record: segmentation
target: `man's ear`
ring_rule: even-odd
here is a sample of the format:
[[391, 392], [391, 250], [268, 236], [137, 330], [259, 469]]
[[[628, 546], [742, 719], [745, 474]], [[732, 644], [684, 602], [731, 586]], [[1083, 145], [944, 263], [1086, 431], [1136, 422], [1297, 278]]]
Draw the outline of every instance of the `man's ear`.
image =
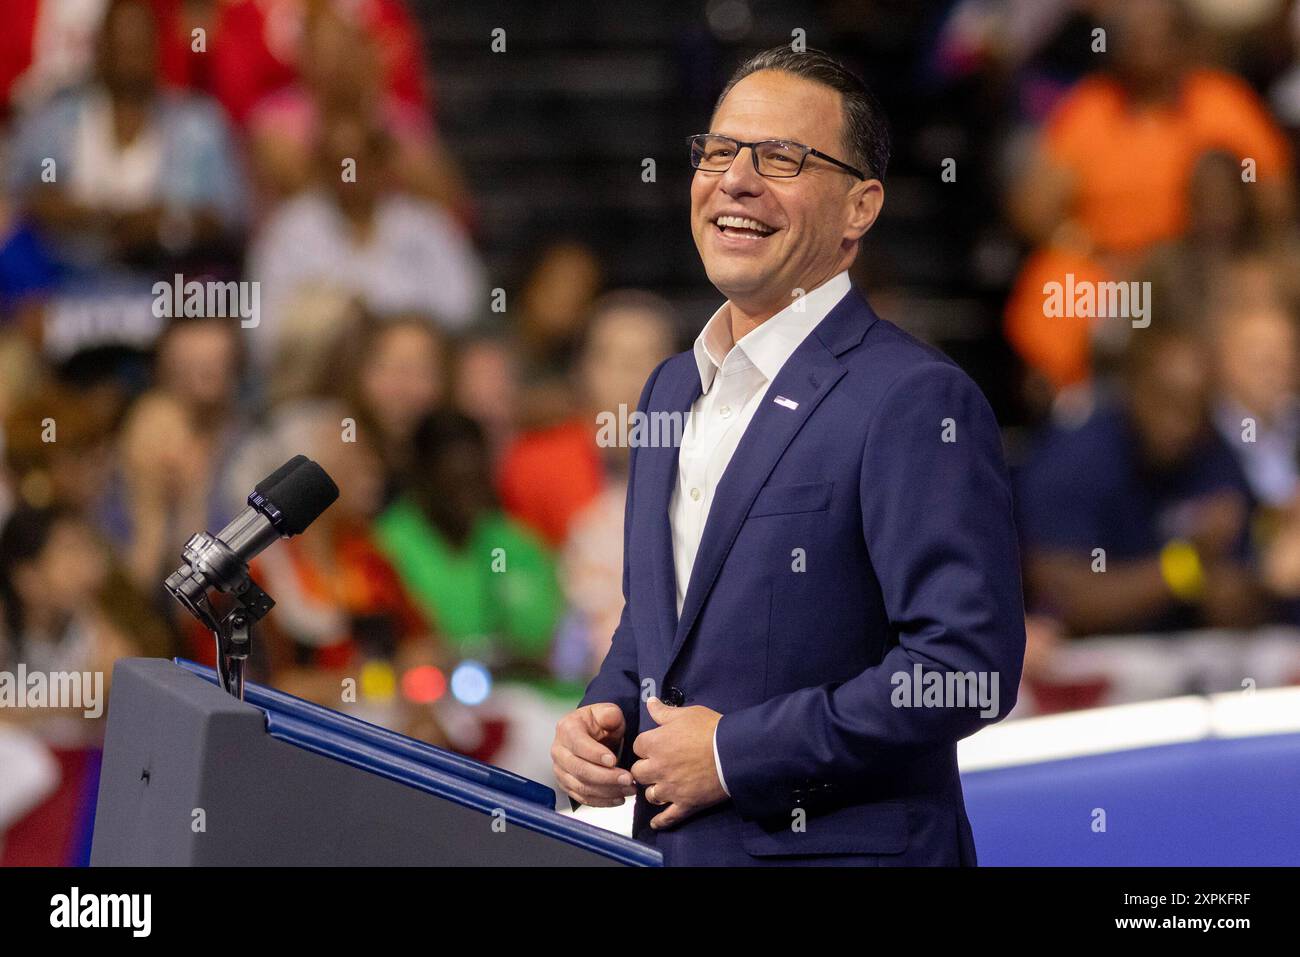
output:
[[883, 182], [873, 178], [856, 183], [851, 189], [848, 201], [851, 205], [850, 213], [846, 226], [844, 238], [850, 241], [856, 241], [866, 234], [875, 222], [883, 206], [884, 200]]

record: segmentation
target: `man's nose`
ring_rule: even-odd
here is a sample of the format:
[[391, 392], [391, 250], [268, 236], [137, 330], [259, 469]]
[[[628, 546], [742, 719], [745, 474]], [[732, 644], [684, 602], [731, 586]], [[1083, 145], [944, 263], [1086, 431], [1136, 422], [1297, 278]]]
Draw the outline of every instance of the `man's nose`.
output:
[[730, 166], [722, 175], [720, 188], [730, 196], [741, 195], [755, 195], [763, 190], [763, 178], [755, 170], [752, 147], [744, 146], [739, 149]]

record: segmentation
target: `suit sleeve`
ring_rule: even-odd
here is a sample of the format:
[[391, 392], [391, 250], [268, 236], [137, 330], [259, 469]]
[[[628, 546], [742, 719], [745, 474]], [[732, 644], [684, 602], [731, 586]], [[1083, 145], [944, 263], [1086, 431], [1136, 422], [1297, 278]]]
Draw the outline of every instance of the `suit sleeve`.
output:
[[[896, 641], [880, 663], [843, 682], [801, 689], [725, 715], [717, 728], [717, 745], [733, 801], [747, 819], [790, 813], [804, 787], [849, 792], [934, 749], [948, 746], [1006, 715], [1015, 704], [1025, 644], [1021, 581], [1010, 490], [996, 420], [977, 386], [955, 366], [935, 361], [906, 372], [888, 389], [868, 427], [860, 473], [861, 526]], [[957, 673], [982, 675], [993, 695], [991, 707], [945, 700], [937, 707], [909, 706], [898, 690], [914, 680], [919, 666], [922, 684]]]
[[[635, 504], [635, 481], [638, 449], [633, 445], [630, 455], [628, 486], [625, 507], [623, 555], [623, 585], [624, 605], [619, 623], [613, 635], [610, 648], [597, 674], [589, 684], [578, 707], [601, 702], [614, 702], [623, 712], [625, 723], [624, 747], [619, 762], [620, 766], [630, 767], [634, 756], [628, 743], [637, 735], [640, 710], [640, 681], [636, 642], [631, 616], [632, 594], [630, 587], [630, 540]], [[637, 406], [638, 411], [645, 412], [658, 375], [663, 366], [662, 362], [650, 376], [644, 388]]]

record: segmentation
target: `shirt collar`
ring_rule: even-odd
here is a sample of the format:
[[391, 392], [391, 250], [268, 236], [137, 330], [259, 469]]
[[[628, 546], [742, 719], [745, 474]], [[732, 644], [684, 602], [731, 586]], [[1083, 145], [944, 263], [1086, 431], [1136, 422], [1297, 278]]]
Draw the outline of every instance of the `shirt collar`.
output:
[[801, 297], [744, 336], [738, 343], [733, 340], [730, 325], [730, 301], [726, 302], [713, 314], [695, 341], [693, 350], [704, 393], [708, 393], [717, 374], [733, 349], [737, 349], [770, 383], [800, 344], [851, 288], [847, 269]]

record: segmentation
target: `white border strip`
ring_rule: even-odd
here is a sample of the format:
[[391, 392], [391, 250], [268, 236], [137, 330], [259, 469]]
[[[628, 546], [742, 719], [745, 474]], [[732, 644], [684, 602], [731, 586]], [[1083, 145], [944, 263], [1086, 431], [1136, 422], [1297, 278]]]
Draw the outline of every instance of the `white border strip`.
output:
[[985, 729], [958, 743], [958, 758], [961, 771], [976, 771], [1200, 740], [1213, 737], [1231, 738], [1300, 732], [1300, 687], [1250, 692], [1230, 692], [1207, 697], [1191, 696], [1033, 718], [1015, 719]]
[[1189, 696], [1171, 699], [1014, 720], [986, 728], [958, 744], [959, 767], [963, 771], [973, 771], [1198, 740], [1209, 735], [1211, 726], [1209, 702], [1203, 696]]

